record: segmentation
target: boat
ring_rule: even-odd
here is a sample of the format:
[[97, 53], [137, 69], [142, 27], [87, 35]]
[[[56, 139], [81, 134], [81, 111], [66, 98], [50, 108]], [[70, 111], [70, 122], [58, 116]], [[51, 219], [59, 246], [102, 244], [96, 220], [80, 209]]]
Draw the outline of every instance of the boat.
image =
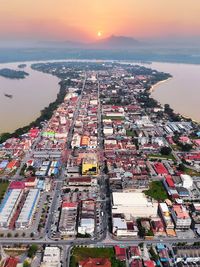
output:
[[10, 98], [14, 97], [12, 96], [14, 95], [4, 93], [4, 96]]

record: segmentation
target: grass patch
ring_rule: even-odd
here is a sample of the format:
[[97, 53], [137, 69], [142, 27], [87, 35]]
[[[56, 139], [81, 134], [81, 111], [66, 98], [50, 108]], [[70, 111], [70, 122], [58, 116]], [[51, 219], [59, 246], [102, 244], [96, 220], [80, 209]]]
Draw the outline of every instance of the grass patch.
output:
[[9, 182], [7, 181], [0, 181], [0, 204], [8, 187], [9, 186]]
[[75, 247], [72, 249], [70, 263], [70, 267], [74, 267], [78, 266], [78, 262], [82, 260], [84, 260], [90, 257], [91, 258], [108, 258], [111, 260], [112, 266], [113, 267], [124, 267], [126, 266], [124, 262], [121, 262], [115, 259], [115, 255], [114, 250], [113, 248], [98, 248], [80, 247]]
[[175, 157], [171, 154], [169, 155], [154, 154], [149, 154], [148, 157], [150, 159], [163, 159], [176, 161]]
[[181, 150], [180, 146], [176, 145], [178, 144], [174, 144], [170, 146], [172, 147], [172, 149], [176, 151], [180, 151]]
[[126, 135], [129, 136], [134, 137], [135, 135], [134, 131], [130, 130], [126, 130]]
[[145, 195], [152, 197], [153, 199], [163, 201], [168, 198], [167, 192], [165, 190], [161, 181], [152, 181], [150, 185], [148, 190], [142, 191], [146, 194]]
[[184, 171], [184, 173], [189, 175], [192, 176], [200, 176], [200, 172], [193, 170], [189, 168], [185, 168]]
[[110, 258], [114, 256], [114, 249], [112, 248], [97, 248], [79, 247], [74, 247], [72, 251], [72, 256], [74, 256], [76, 261], [77, 262], [81, 260], [83, 260], [89, 257], [96, 258], [101, 257], [106, 258]]

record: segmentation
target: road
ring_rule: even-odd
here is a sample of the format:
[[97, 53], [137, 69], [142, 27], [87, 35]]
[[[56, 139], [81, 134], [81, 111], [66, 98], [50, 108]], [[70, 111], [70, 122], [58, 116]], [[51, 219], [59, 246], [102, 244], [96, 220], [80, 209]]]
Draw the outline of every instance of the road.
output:
[[[111, 225], [111, 196], [110, 192], [109, 179], [105, 173], [104, 154], [104, 141], [102, 119], [102, 110], [100, 98], [100, 82], [97, 74], [98, 88], [97, 90], [98, 94], [98, 111], [97, 115], [98, 125], [98, 152], [100, 157], [101, 157], [99, 177], [98, 177], [100, 188], [100, 199], [98, 200], [102, 205], [101, 211], [104, 215], [101, 219], [101, 224], [100, 231], [96, 232], [92, 239], [85, 239], [57, 240], [51, 238], [51, 231], [50, 231], [53, 218], [54, 212], [57, 208], [57, 203], [60, 195], [63, 182], [64, 178], [64, 168], [59, 177], [55, 181], [55, 188], [53, 198], [46, 224], [44, 232], [44, 237], [36, 239], [28, 238], [1, 238], [0, 242], [2, 245], [25, 244], [29, 245], [33, 244], [44, 245], [42, 244], [60, 246], [64, 249], [62, 250], [63, 258], [63, 267], [69, 266], [70, 257], [69, 257], [71, 248], [75, 245], [92, 245], [98, 247], [103, 247], [119, 245], [127, 247], [128, 246], [137, 245], [141, 243], [148, 244], [154, 244], [161, 243], [171, 245], [175, 243], [182, 242], [193, 243], [199, 240], [195, 238], [188, 239], [183, 237], [181, 238], [167, 238], [160, 239], [146, 240], [139, 238], [131, 240], [121, 239], [115, 240], [109, 232], [108, 225]], [[68, 134], [67, 143], [66, 145], [68, 150], [70, 151], [73, 134], [75, 123], [78, 117], [82, 98], [87, 78], [86, 73], [80, 95], [79, 97], [74, 114], [70, 130]], [[172, 152], [178, 163], [182, 162], [172, 147]], [[22, 166], [30, 157], [28, 152], [21, 165]], [[18, 171], [14, 178], [19, 178], [19, 171]], [[35, 143], [33, 149], [33, 151], [35, 147]], [[38, 137], [38, 142], [40, 137]]]

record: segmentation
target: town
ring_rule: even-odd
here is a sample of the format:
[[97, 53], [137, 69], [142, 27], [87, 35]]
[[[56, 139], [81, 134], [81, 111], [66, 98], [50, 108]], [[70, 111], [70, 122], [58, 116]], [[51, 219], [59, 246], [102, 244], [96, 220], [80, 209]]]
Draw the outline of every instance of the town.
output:
[[175, 113], [169, 105], [162, 106], [151, 97], [151, 91], [156, 83], [172, 78], [170, 74], [135, 64], [112, 62], [94, 62], [62, 61], [64, 62], [38, 63], [32, 65], [32, 69], [57, 76], [60, 80], [61, 90], [55, 102], [41, 112], [41, 118], [24, 129], [20, 129], [2, 140], [0, 146], [0, 239], [1, 249], [0, 266], [7, 267], [33, 266], [50, 267], [128, 266], [132, 267], [175, 266], [200, 266], [200, 125], [192, 120]]

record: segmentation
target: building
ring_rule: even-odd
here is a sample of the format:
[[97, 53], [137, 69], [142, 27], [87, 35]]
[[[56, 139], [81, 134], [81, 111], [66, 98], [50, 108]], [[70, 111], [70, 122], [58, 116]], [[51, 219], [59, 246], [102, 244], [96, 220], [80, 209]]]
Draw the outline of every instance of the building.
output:
[[199, 231], [200, 229], [200, 203], [193, 203], [191, 209], [192, 213], [191, 214], [192, 223], [191, 225], [192, 229], [195, 229]]
[[84, 235], [88, 235], [92, 236], [94, 234], [95, 224], [95, 207], [96, 205], [94, 201], [92, 200], [84, 200], [86, 201], [82, 201], [81, 205], [80, 216], [79, 220], [78, 233]]
[[36, 187], [38, 180], [36, 177], [28, 177], [25, 181], [25, 187], [32, 187], [32, 188]]
[[133, 267], [143, 267], [142, 260], [139, 260], [137, 259], [132, 261], [130, 266]]
[[184, 206], [180, 205], [173, 205], [171, 213], [175, 224], [176, 229], [185, 230], [189, 229], [191, 224], [191, 219], [188, 212]]
[[172, 221], [172, 218], [171, 218], [169, 209], [166, 203], [159, 203], [159, 212], [162, 219], [167, 230], [168, 229], [174, 229], [174, 225]]
[[60, 220], [59, 225], [59, 232], [62, 234], [60, 235], [75, 236], [76, 234], [76, 230], [77, 212], [78, 204], [76, 203], [63, 202], [62, 207]]
[[111, 267], [111, 261], [107, 258], [88, 258], [88, 259], [81, 261], [80, 261], [78, 266], [81, 267], [93, 267], [97, 266], [102, 267]]
[[29, 227], [32, 221], [33, 216], [39, 200], [40, 194], [40, 190], [38, 189], [30, 189], [27, 196], [24, 204], [17, 220], [15, 224], [16, 228], [25, 228]]
[[74, 178], [69, 178], [68, 181], [68, 185], [71, 186], [91, 186], [92, 184], [96, 185], [97, 184], [97, 180], [95, 179], [90, 178], [92, 177], [72, 177]]
[[181, 177], [183, 185], [184, 188], [189, 189], [193, 186], [193, 182], [192, 177], [186, 174], [181, 174]]
[[169, 174], [167, 169], [166, 168], [163, 163], [158, 162], [154, 164], [154, 168], [157, 174], [161, 176], [168, 175]]
[[80, 146], [83, 147], [88, 147], [89, 146], [90, 138], [87, 136], [82, 136], [81, 139]]
[[118, 246], [116, 246], [114, 247], [115, 251], [115, 255], [117, 259], [121, 261], [125, 261], [127, 257], [126, 254], [126, 248]]
[[113, 234], [119, 237], [126, 236], [136, 237], [138, 234], [138, 229], [136, 225], [131, 221], [127, 222], [124, 218], [118, 217], [114, 217], [113, 220]]
[[21, 189], [21, 190], [25, 189], [25, 182], [21, 181], [12, 181], [9, 186], [10, 191], [12, 189]]
[[145, 260], [144, 263], [144, 267], [155, 267], [156, 266], [154, 261], [150, 260]]
[[123, 214], [126, 216], [124, 217], [129, 217], [131, 215], [136, 218], [139, 217], [155, 217], [157, 214], [158, 204], [157, 202], [153, 202], [146, 197], [145, 194], [138, 192], [113, 192], [112, 195], [113, 202], [112, 211], [113, 214]]
[[84, 158], [82, 160], [82, 175], [97, 175], [98, 173], [98, 164], [97, 155], [93, 153], [89, 153], [91, 154], [85, 154]]
[[19, 189], [12, 189], [8, 191], [4, 197], [4, 198], [0, 206], [0, 227], [3, 228], [8, 228], [12, 218], [15, 213], [16, 210], [22, 196], [23, 192], [23, 190]]
[[151, 222], [152, 230], [155, 236], [166, 236], [165, 229], [164, 225], [161, 219], [159, 218], [155, 218], [151, 220]]
[[13, 257], [8, 257], [10, 258], [7, 258], [3, 266], [4, 267], [16, 267], [18, 263], [18, 259]]
[[60, 267], [61, 265], [60, 261], [61, 259], [61, 253], [59, 248], [57, 247], [47, 247], [46, 245], [43, 257], [43, 261], [41, 265], [39, 266], [44, 267]]

